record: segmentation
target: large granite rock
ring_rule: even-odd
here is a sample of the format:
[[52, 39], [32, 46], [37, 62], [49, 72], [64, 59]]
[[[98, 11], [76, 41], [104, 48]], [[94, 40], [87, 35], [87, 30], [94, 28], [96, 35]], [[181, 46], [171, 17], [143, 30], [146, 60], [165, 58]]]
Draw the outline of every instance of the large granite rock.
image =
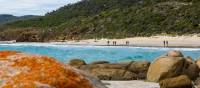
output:
[[171, 78], [170, 78], [163, 80], [159, 82], [160, 86], [160, 88], [194, 88], [191, 80], [185, 75], [182, 75], [177, 77]]
[[[0, 78], [1, 82], [0, 84], [1, 88], [106, 88], [101, 83], [101, 82], [92, 77], [73, 68], [68, 65], [65, 65], [57, 61], [53, 58], [52, 58], [45, 56], [35, 55], [31, 55], [13, 51], [1, 51], [0, 54]], [[92, 83], [94, 82], [95, 84]]]
[[177, 76], [182, 73], [182, 68], [184, 65], [184, 58], [180, 57], [170, 57], [164, 56], [162, 57], [161, 57], [157, 59], [150, 65], [147, 75], [147, 79], [150, 81], [155, 82], [159, 82], [159, 81], [164, 79], [173, 77]]

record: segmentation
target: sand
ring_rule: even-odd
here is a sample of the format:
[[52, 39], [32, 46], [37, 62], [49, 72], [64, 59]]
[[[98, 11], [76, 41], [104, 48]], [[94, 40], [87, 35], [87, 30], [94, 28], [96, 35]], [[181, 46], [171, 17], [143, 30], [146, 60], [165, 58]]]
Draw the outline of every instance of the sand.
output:
[[132, 81], [103, 81], [103, 83], [105, 83], [108, 88], [160, 88], [158, 83], [146, 82], [138, 80], [134, 80]]
[[122, 39], [101, 39], [97, 40], [93, 39], [84, 40], [76, 41], [67, 41], [62, 44], [82, 45], [107, 45], [109, 44], [106, 42], [110, 41], [110, 44], [109, 45], [113, 45], [113, 41], [116, 41], [117, 43], [117, 45], [121, 46], [126, 45], [126, 41], [129, 41], [129, 46], [147, 47], [162, 47], [164, 46], [163, 41], [166, 40], [169, 42], [169, 47], [200, 47], [200, 37], [199, 37], [196, 35], [192, 36], [178, 36], [174, 37], [170, 36], [160, 36], [144, 37], [138, 37]]

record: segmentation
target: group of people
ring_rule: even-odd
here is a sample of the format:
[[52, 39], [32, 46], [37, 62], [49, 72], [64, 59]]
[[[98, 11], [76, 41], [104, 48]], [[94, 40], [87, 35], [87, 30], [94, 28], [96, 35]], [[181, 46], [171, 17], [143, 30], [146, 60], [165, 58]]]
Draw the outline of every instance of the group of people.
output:
[[[117, 41], [113, 41], [112, 43], [113, 45], [117, 45]], [[126, 41], [126, 45], [129, 45], [131, 43], [128, 41]], [[107, 45], [110, 45], [111, 41], [107, 41]]]
[[[164, 40], [163, 43], [164, 47], [169, 47], [169, 43], [168, 40]], [[112, 41], [112, 45], [117, 45], [117, 41]], [[129, 45], [131, 43], [128, 41], [126, 41], [126, 45]], [[111, 41], [107, 41], [107, 45], [110, 45]]]
[[168, 40], [165, 40], [163, 41], [164, 47], [168, 47], [169, 45], [169, 44]]

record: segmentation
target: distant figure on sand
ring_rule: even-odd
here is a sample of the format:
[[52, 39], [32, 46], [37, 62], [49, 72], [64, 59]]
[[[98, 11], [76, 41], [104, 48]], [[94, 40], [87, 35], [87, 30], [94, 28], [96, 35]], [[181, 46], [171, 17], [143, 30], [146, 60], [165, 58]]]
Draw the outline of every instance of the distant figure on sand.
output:
[[111, 44], [110, 43], [110, 41], [107, 41], [107, 45]]
[[117, 45], [117, 42], [115, 41], [113, 41], [113, 45]]
[[165, 40], [163, 41], [164, 47], [168, 47], [169, 45], [168, 40]]
[[166, 44], [166, 41], [165, 40], [163, 42], [165, 48]]
[[126, 41], [126, 45], [129, 45], [129, 41]]
[[166, 45], [168, 48], [169, 44], [168, 46], [168, 41], [166, 41]]

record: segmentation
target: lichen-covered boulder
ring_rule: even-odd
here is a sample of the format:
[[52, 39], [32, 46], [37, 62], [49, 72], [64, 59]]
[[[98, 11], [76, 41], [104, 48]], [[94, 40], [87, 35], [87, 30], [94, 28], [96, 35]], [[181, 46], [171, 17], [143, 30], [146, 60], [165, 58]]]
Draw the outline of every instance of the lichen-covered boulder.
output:
[[[65, 65], [59, 62], [52, 58], [45, 56], [35, 55], [31, 55], [13, 51], [1, 51], [0, 54], [0, 87], [3, 88], [106, 88], [99, 82], [95, 81], [97, 83], [93, 84], [94, 79], [90, 80], [87, 75], [86, 75], [71, 67], [72, 66]], [[96, 85], [97, 84], [99, 84], [98, 86]]]
[[172, 78], [170, 78], [163, 80], [159, 82], [160, 86], [160, 88], [194, 88], [191, 80], [185, 75], [180, 75], [180, 76]]
[[184, 58], [182, 57], [172, 57], [164, 56], [162, 57], [161, 57], [157, 59], [151, 64], [147, 73], [147, 79], [150, 81], [155, 82], [159, 82], [159, 81], [164, 79], [173, 77], [177, 76], [182, 73], [182, 68], [184, 65]]

